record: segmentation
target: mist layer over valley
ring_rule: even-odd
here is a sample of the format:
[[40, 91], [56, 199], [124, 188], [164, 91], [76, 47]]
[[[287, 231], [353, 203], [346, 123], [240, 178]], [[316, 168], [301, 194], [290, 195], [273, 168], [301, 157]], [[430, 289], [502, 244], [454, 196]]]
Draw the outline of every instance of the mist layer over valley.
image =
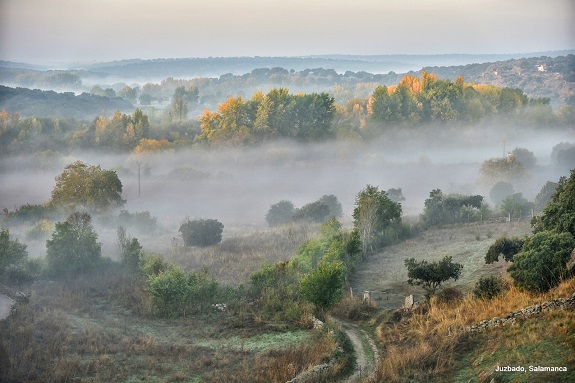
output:
[[[474, 126], [430, 126], [416, 130], [398, 129], [370, 141], [333, 141], [306, 144], [283, 140], [252, 148], [203, 149], [199, 148], [181, 149], [142, 156], [89, 152], [75, 152], [59, 159], [61, 166], [42, 170], [26, 169], [27, 159], [22, 157], [4, 158], [0, 178], [0, 207], [12, 210], [26, 204], [43, 204], [49, 200], [55, 181], [65, 165], [77, 160], [115, 170], [124, 187], [122, 195], [126, 202], [123, 208], [131, 212], [149, 211], [172, 237], [178, 236], [178, 228], [185, 217], [218, 219], [225, 224], [224, 238], [243, 232], [246, 227], [265, 227], [265, 214], [271, 205], [286, 199], [299, 207], [316, 200], [323, 195], [334, 194], [342, 204], [345, 222], [350, 222], [356, 195], [367, 183], [383, 189], [401, 188], [406, 201], [402, 201], [403, 214], [416, 220], [423, 209], [423, 204], [432, 189], [441, 189], [444, 193], [481, 194], [493, 206], [489, 198], [490, 185], [481, 184], [481, 165], [489, 158], [503, 158], [504, 150], [510, 151], [517, 147], [526, 148], [535, 154], [538, 163], [528, 171], [528, 177], [516, 191], [532, 201], [544, 184], [567, 174], [552, 164], [551, 155], [554, 146], [561, 142], [573, 141], [575, 137], [571, 130], [541, 130], [507, 126], [494, 123]], [[165, 251], [146, 238], [142, 235], [141, 242], [157, 251]], [[103, 228], [112, 237], [116, 228]], [[138, 178], [138, 161], [141, 166]]]

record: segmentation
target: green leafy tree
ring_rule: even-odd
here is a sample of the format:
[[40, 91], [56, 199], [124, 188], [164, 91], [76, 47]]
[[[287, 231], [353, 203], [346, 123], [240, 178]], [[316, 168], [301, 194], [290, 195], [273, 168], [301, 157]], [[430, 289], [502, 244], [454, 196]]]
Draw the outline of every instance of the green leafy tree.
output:
[[331, 210], [329, 206], [319, 201], [316, 201], [305, 205], [298, 209], [296, 209], [292, 217], [292, 220], [297, 221], [302, 221], [323, 222], [329, 218]]
[[335, 305], [343, 296], [345, 266], [340, 262], [321, 262], [318, 266], [318, 268], [313, 270], [302, 279], [300, 283], [300, 291], [303, 297], [317, 307], [322, 317], [326, 310], [327, 310]]
[[508, 272], [514, 280], [515, 284], [520, 287], [532, 292], [544, 292], [558, 285], [568, 272], [566, 265], [575, 246], [575, 240], [569, 232], [558, 233], [553, 231], [543, 231], [535, 234], [526, 240], [521, 251], [514, 258], [514, 263], [508, 268]]
[[422, 286], [426, 293], [425, 295], [428, 300], [434, 294], [441, 284], [451, 279], [456, 280], [460, 277], [463, 266], [462, 264], [454, 263], [451, 256], [446, 256], [441, 261], [429, 263], [425, 260], [418, 261], [414, 258], [405, 259], [405, 266], [407, 267], [408, 275], [408, 284], [413, 285]]
[[295, 208], [292, 202], [284, 200], [272, 205], [268, 211], [266, 215], [265, 219], [269, 226], [276, 226], [284, 224], [291, 222], [293, 215], [295, 211]]
[[542, 188], [535, 198], [534, 203], [534, 207], [537, 212], [542, 212], [551, 200], [559, 184], [555, 182], [548, 181]]
[[90, 166], [80, 161], [77, 161], [67, 166], [62, 174], [56, 178], [56, 184], [52, 192], [50, 204], [56, 206], [62, 207], [67, 210], [74, 210], [81, 206], [99, 212], [116, 207], [121, 207], [126, 202], [121, 198], [122, 192], [122, 184], [115, 171], [109, 170], [103, 170], [98, 166]]
[[363, 255], [367, 254], [368, 247], [373, 248], [376, 242], [384, 233], [385, 229], [391, 226], [392, 224], [401, 222], [401, 205], [390, 200], [385, 191], [381, 191], [375, 186], [368, 185], [357, 195], [353, 214], [354, 222], [354, 226], [360, 234], [361, 240], [363, 247]]
[[13, 266], [21, 264], [25, 262], [28, 256], [28, 253], [25, 245], [16, 240], [10, 239], [10, 232], [4, 229], [0, 231], [0, 279], [5, 280], [7, 270]]
[[499, 257], [503, 256], [504, 260], [508, 262], [512, 262], [515, 255], [520, 252], [522, 248], [526, 238], [514, 237], [508, 238], [504, 236], [497, 239], [489, 248], [486, 254], [485, 258], [485, 262], [488, 264], [499, 261]]
[[535, 223], [534, 231], [539, 232], [547, 230], [553, 230], [557, 232], [568, 232], [575, 237], [575, 169], [573, 169], [569, 178], [563, 177], [559, 180], [559, 183], [551, 199], [543, 211], [542, 216], [537, 219]]
[[512, 218], [518, 218], [530, 215], [532, 211], [534, 205], [523, 197], [522, 193], [515, 193], [505, 198], [501, 203], [499, 207], [501, 212], [504, 216], [508, 216]]
[[91, 224], [91, 218], [89, 214], [76, 212], [69, 216], [66, 221], [56, 223], [54, 232], [51, 239], [47, 240], [46, 245], [47, 251], [46, 258], [49, 273], [54, 276], [60, 276], [71, 277], [77, 275], [85, 275], [90, 272], [94, 271], [101, 259], [101, 244], [97, 242], [98, 238]]
[[181, 225], [179, 230], [182, 234], [184, 241], [187, 246], [194, 246], [205, 247], [214, 245], [221, 242], [224, 225], [216, 219], [208, 219], [190, 220], [188, 219]]
[[139, 242], [137, 238], [135, 238], [128, 236], [125, 229], [121, 226], [117, 229], [118, 245], [120, 251], [120, 255], [122, 263], [127, 266], [128, 269], [135, 272], [139, 270], [140, 262], [143, 256], [142, 247]]

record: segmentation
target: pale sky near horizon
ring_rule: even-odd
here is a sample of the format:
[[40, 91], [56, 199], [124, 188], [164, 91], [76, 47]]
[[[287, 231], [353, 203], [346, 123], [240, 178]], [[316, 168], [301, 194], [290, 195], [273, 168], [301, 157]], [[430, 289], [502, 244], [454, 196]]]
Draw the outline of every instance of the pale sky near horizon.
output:
[[575, 49], [575, 0], [476, 0], [472, 1], [454, 0], [256, 0], [35, 0], [0, 0], [0, 60], [6, 60], [39, 64], [106, 61], [134, 58], [162, 58], [228, 56], [292, 56], [330, 54], [373, 54], [520, 53]]

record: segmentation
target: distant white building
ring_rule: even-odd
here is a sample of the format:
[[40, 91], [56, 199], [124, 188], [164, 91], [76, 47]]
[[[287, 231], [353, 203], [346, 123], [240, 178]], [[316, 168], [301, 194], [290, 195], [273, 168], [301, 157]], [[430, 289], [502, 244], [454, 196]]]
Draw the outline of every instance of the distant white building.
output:
[[545, 65], [540, 65], [537, 67], [538, 71], [542, 72], [546, 72], [546, 70], [544, 66]]

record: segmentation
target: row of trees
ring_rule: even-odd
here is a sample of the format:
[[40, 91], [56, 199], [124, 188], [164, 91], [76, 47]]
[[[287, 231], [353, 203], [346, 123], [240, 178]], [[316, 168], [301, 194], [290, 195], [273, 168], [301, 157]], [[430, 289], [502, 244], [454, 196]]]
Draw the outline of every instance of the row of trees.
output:
[[423, 122], [436, 121], [453, 121], [460, 120], [473, 122], [494, 114], [515, 113], [530, 105], [549, 105], [549, 99], [529, 99], [520, 89], [500, 88], [495, 86], [470, 83], [465, 83], [462, 76], [457, 77], [454, 83], [447, 79], [439, 79], [433, 74], [423, 71], [421, 78], [413, 76], [404, 76], [399, 85], [390, 87], [384, 86], [377, 87], [368, 101], [368, 118], [376, 122], [413, 125]]
[[231, 97], [224, 103], [219, 105], [217, 112], [210, 112], [206, 110], [200, 118], [202, 133], [196, 138], [197, 142], [209, 144], [224, 145], [243, 145], [257, 143], [276, 138], [288, 138], [303, 141], [316, 141], [333, 137], [332, 122], [335, 112], [334, 99], [326, 93], [298, 94], [290, 94], [286, 88], [272, 89], [266, 96], [260, 92], [255, 93], [250, 100], [245, 100], [241, 97]]

